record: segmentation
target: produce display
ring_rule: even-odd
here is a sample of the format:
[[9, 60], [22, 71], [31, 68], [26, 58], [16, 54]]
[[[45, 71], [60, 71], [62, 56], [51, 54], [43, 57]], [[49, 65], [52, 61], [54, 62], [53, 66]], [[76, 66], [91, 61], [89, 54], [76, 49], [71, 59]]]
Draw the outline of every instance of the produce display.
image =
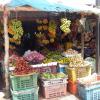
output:
[[12, 74], [15, 75], [22, 75], [34, 73], [35, 71], [32, 67], [28, 65], [28, 64], [24, 59], [23, 57], [19, 57], [16, 61], [16, 66]]
[[84, 61], [86, 61], [90, 64], [92, 72], [93, 74], [95, 72], [96, 64], [96, 59], [94, 58], [88, 57], [84, 59], [86, 60]]
[[40, 31], [44, 31], [48, 30], [48, 25], [47, 27], [48, 21], [47, 19], [40, 19], [42, 20], [38, 19], [36, 21], [37, 25], [38, 23], [37, 30]]
[[70, 31], [70, 27], [71, 21], [66, 18], [62, 18], [61, 20], [61, 24], [60, 29], [66, 34], [70, 33], [71, 29]]
[[93, 74], [90, 76], [89, 76], [82, 78], [78, 79], [78, 82], [85, 85], [89, 85], [97, 82], [100, 83], [100, 78], [99, 80], [100, 76], [95, 73]]
[[69, 49], [65, 51], [62, 53], [63, 56], [68, 57], [77, 55], [79, 53], [77, 51], [72, 49]]
[[17, 61], [20, 57], [17, 55], [12, 55], [11, 57], [10, 55], [9, 62], [9, 67], [16, 67], [16, 63]]
[[48, 20], [47, 19], [43, 19], [43, 20], [38, 19], [35, 21], [39, 24], [47, 24], [48, 22]]
[[[57, 62], [58, 63], [68, 63], [72, 60], [71, 59], [70, 57], [65, 57], [61, 55], [61, 52], [60, 52], [56, 50], [57, 51], [46, 51], [49, 53], [46, 53], [45, 58], [43, 61], [43, 63]], [[43, 51], [42, 53], [44, 54]]]
[[10, 39], [10, 41], [16, 43], [16, 44], [20, 44], [21, 40], [21, 38], [24, 32], [22, 26], [22, 22], [20, 20], [14, 19], [10, 21], [8, 26], [8, 30], [9, 34], [11, 34], [13, 37], [13, 39]]
[[37, 37], [38, 41], [40, 44], [45, 44], [43, 45], [49, 44], [49, 40], [46, 38], [45, 33], [41, 32], [37, 33], [35, 33], [36, 37]]
[[54, 20], [50, 20], [49, 22], [49, 26], [48, 29], [50, 38], [55, 38], [56, 34], [56, 30], [57, 26], [55, 21]]
[[25, 52], [24, 56], [23, 56], [26, 61], [34, 63], [41, 63], [45, 57], [43, 55], [36, 51], [31, 51], [29, 50]]
[[53, 73], [44, 73], [41, 75], [42, 79], [49, 79], [62, 78], [66, 78], [67, 76], [63, 73], [51, 74]]
[[85, 67], [91, 65], [87, 62], [85, 61], [82, 61], [78, 62], [71, 62], [69, 63], [69, 67]]
[[83, 67], [91, 65], [86, 61], [84, 61], [83, 56], [82, 58], [81, 54], [78, 54], [72, 57], [69, 57], [69, 67]]
[[70, 57], [69, 56], [70, 62], [80, 63], [84, 62], [84, 60], [82, 56], [80, 55], [82, 54], [77, 54], [77, 55]]

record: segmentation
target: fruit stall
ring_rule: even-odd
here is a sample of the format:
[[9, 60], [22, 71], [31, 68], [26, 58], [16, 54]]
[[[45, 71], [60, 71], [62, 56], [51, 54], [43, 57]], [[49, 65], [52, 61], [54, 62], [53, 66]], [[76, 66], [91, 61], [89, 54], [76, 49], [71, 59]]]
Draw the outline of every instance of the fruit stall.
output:
[[[85, 12], [75, 12], [59, 11], [59, 8], [55, 11], [51, 11], [44, 12], [40, 11], [30, 12], [18, 12], [10, 11], [10, 15], [8, 20], [8, 8], [4, 6], [4, 17], [3, 15], [4, 25], [5, 45], [3, 44], [5, 48], [5, 59], [1, 66], [5, 66], [5, 71], [6, 93], [7, 97], [10, 90], [12, 100], [43, 100], [39, 98], [41, 97], [46, 100], [53, 99], [66, 96], [69, 92], [70, 93], [77, 96], [83, 100], [100, 100], [100, 75], [94, 74], [96, 71], [96, 49], [95, 51], [96, 45], [96, 36], [95, 38], [96, 30], [96, 24], [98, 16], [97, 14]], [[59, 6], [64, 9], [61, 4]], [[30, 13], [30, 15], [27, 14]], [[12, 6], [13, 2], [11, 5]]]

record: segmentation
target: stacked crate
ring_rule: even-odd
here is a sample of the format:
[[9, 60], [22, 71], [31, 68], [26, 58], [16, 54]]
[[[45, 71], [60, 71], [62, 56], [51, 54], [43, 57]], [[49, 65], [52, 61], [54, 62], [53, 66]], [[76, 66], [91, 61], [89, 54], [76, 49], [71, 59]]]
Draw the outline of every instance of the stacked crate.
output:
[[58, 97], [65, 96], [67, 93], [67, 88], [66, 90], [67, 84], [67, 79], [65, 78], [59, 78], [55, 79], [41, 79], [41, 88], [40, 86], [41, 90], [42, 96], [47, 99], [57, 98]]
[[68, 77], [68, 81], [67, 88], [68, 92], [72, 93], [73, 94], [77, 94], [77, 79], [76, 72], [74, 68], [67, 68]]
[[78, 85], [78, 93], [79, 97], [83, 100], [100, 100], [100, 75], [98, 75], [94, 76], [96, 75], [92, 76], [85, 77], [79, 80]]
[[58, 63], [57, 72], [61, 73], [60, 72], [67, 74], [67, 71], [66, 70], [68, 66], [68, 63], [62, 64], [63, 63]]
[[90, 75], [91, 75], [91, 67], [89, 66], [86, 66], [82, 67], [71, 67], [67, 68], [68, 78], [68, 91], [72, 93], [73, 94], [77, 94], [77, 79], [80, 78]]
[[38, 91], [37, 78], [37, 74], [35, 73], [33, 74], [24, 75], [18, 76], [13, 75], [15, 76], [10, 75], [12, 76], [10, 76], [11, 88], [12, 100], [38, 100]]

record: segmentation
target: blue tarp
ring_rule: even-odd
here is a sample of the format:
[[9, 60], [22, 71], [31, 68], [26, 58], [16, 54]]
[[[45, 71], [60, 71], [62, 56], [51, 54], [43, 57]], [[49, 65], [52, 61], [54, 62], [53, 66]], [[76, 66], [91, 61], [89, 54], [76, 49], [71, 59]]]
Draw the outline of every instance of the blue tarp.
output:
[[14, 7], [22, 6], [25, 5], [29, 5], [33, 7], [34, 8], [35, 8], [45, 11], [59, 11], [57, 10], [62, 11], [66, 11], [66, 9], [69, 10], [76, 10], [70, 7], [65, 6], [59, 3], [51, 3], [46, 0], [12, 0], [10, 4], [9, 2], [9, 6]]
[[[85, 1], [91, 1], [89, 0], [0, 0], [0, 4], [3, 5], [1, 4], [5, 5], [6, 4], [11, 7], [15, 7], [13, 8], [20, 6], [29, 5], [33, 7], [34, 8], [36, 8], [43, 11], [67, 11], [65, 10], [74, 11], [90, 11], [100, 13], [100, 10], [97, 9], [92, 7], [91, 5], [91, 7], [86, 5], [84, 5], [86, 4], [82, 2]], [[10, 2], [10, 3], [7, 2], [11, 1]]]

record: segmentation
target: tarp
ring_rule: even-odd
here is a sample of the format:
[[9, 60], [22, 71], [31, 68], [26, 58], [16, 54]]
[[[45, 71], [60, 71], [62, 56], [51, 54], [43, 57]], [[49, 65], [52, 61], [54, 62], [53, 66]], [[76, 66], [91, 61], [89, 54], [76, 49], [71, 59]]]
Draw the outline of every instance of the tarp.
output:
[[67, 11], [65, 10], [74, 11], [91, 11], [95, 13], [100, 13], [100, 9], [98, 10], [97, 8], [93, 8], [93, 6], [89, 6], [85, 4], [89, 4], [94, 5], [95, 1], [96, 0], [0, 0], [0, 4], [4, 5], [7, 4], [7, 6], [14, 7], [22, 6], [25, 5], [29, 5], [35, 8], [39, 9], [43, 11]]
[[7, 4], [7, 6], [14, 7], [22, 6], [25, 5], [29, 5], [35, 8], [45, 11], [56, 11], [60, 10], [61, 11], [65, 11], [66, 9], [73, 10], [75, 10], [73, 8], [69, 7], [67, 7], [59, 3], [55, 2], [50, 2], [50, 0], [0, 0], [0, 4], [4, 6], [5, 5]]

